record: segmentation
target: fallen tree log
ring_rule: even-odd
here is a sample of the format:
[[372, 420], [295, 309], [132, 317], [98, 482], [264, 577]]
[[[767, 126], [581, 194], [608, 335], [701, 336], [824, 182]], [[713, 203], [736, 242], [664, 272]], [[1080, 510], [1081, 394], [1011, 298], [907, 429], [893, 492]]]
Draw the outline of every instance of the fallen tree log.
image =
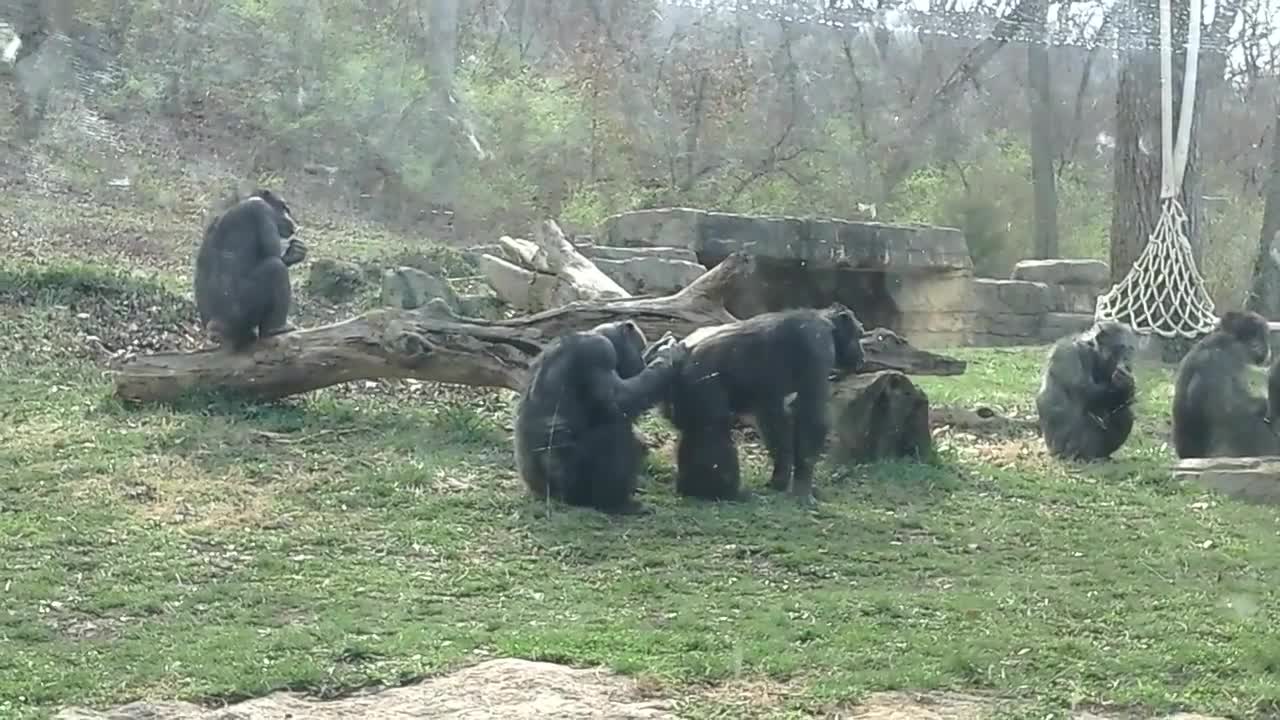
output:
[[998, 434], [1039, 429], [1038, 420], [1035, 416], [1028, 418], [1022, 418], [1005, 416], [986, 406], [979, 406], [973, 409], [942, 406], [931, 408], [929, 420], [932, 427], [945, 427], [977, 433], [990, 434]]
[[[261, 400], [271, 400], [359, 379], [402, 378], [519, 390], [525, 383], [529, 364], [555, 336], [612, 321], [633, 320], [654, 340], [668, 331], [681, 338], [698, 328], [736, 320], [723, 307], [724, 292], [739, 278], [751, 272], [753, 259], [738, 252], [678, 293], [666, 297], [579, 302], [528, 316], [498, 321], [459, 318], [439, 298], [416, 310], [378, 309], [339, 323], [297, 331], [265, 339], [243, 354], [214, 349], [189, 353], [177, 352], [129, 357], [113, 371], [116, 397], [131, 403], [172, 402], [193, 391], [221, 392]], [[915, 348], [893, 333], [876, 330], [862, 340], [871, 367], [887, 367], [907, 373], [952, 375], [963, 372], [965, 363]]]
[[567, 332], [586, 329], [605, 322], [633, 320], [653, 339], [669, 331], [681, 338], [699, 327], [735, 321], [723, 307], [724, 292], [740, 277], [750, 272], [754, 262], [748, 254], [736, 254], [677, 294], [656, 298], [630, 298], [591, 302], [581, 301], [528, 316], [499, 321], [458, 318], [442, 302], [434, 301], [417, 310], [379, 309], [335, 324], [296, 331], [262, 340], [247, 353], [232, 353], [219, 349], [128, 357], [114, 372], [115, 394], [127, 402], [170, 402], [196, 390], [225, 392], [267, 401], [358, 379], [411, 378], [460, 384], [518, 389], [523, 386], [529, 363], [552, 339]]

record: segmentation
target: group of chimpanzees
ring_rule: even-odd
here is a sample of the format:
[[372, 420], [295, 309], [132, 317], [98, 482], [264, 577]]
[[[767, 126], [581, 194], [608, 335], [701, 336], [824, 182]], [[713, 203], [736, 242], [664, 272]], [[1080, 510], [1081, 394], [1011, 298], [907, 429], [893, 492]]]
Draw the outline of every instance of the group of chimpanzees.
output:
[[[1214, 330], [1195, 344], [1181, 362], [1176, 374], [1172, 409], [1174, 450], [1180, 458], [1228, 457], [1280, 455], [1280, 433], [1273, 422], [1280, 404], [1280, 360], [1268, 369], [1268, 398], [1257, 397], [1249, 389], [1247, 377], [1249, 365], [1266, 366], [1270, 358], [1267, 321], [1255, 312], [1231, 311], [1224, 314]], [[1040, 426], [1048, 449], [1056, 456], [1074, 459], [1098, 459], [1108, 457], [1126, 441], [1134, 424], [1135, 383], [1130, 364], [1136, 344], [1136, 335], [1125, 325], [1103, 321], [1081, 335], [1057, 341], [1050, 353], [1036, 400]]]
[[[683, 496], [726, 500], [740, 495], [739, 463], [731, 431], [737, 417], [753, 416], [774, 464], [769, 485], [811, 503], [814, 497], [813, 470], [828, 433], [826, 410], [832, 371], [855, 372], [864, 362], [861, 324], [851, 310], [837, 303], [825, 309], [798, 309], [759, 315], [746, 320], [697, 330], [679, 342], [668, 333], [651, 345], [634, 322], [609, 323], [558, 338], [534, 361], [530, 381], [519, 399], [515, 424], [515, 454], [520, 476], [534, 494], [615, 513], [639, 512], [634, 496], [645, 448], [632, 429], [638, 417], [656, 405], [678, 431], [676, 490]], [[195, 297], [202, 325], [236, 351], [262, 338], [293, 330], [287, 318], [291, 302], [289, 269], [308, 254], [287, 204], [271, 190], [259, 190], [234, 201], [205, 228], [196, 262]], [[1280, 361], [1270, 367], [1267, 399], [1251, 394], [1247, 380], [1248, 365], [1266, 366], [1270, 358], [1267, 320], [1253, 312], [1230, 311], [1184, 358], [1177, 372], [1173, 404], [1173, 444], [1179, 457], [1280, 455], [1280, 436], [1271, 421], [1280, 413]], [[1133, 429], [1136, 386], [1131, 367], [1137, 336], [1123, 324], [1103, 321], [1082, 334], [1058, 341], [1050, 351], [1036, 402], [1042, 435], [1052, 455], [1075, 459], [1105, 459], [1123, 445]]]
[[[813, 468], [827, 435], [826, 407], [832, 370], [856, 371], [863, 361], [862, 326], [852, 312], [839, 304], [823, 309], [802, 309], [757, 316], [745, 321], [699, 330], [678, 343], [670, 333], [651, 345], [634, 322], [610, 323], [557, 338], [533, 363], [531, 379], [519, 400], [515, 425], [515, 453], [520, 476], [534, 494], [612, 512], [635, 512], [642, 508], [633, 500], [645, 449], [631, 427], [640, 414], [657, 405], [680, 432], [677, 489], [684, 495], [713, 499], [734, 498], [740, 491], [739, 465], [731, 430], [738, 415], [754, 415], [775, 464], [770, 484], [809, 502], [813, 497]], [[292, 331], [288, 318], [291, 301], [289, 267], [306, 259], [306, 247], [298, 237], [290, 209], [276, 193], [259, 189], [244, 199], [236, 198], [207, 224], [196, 259], [195, 294], [200, 321], [219, 342], [239, 351], [261, 338]]]
[[862, 325], [848, 308], [835, 304], [823, 309], [799, 309], [763, 314], [738, 322], [698, 330], [678, 342], [669, 333], [650, 346], [634, 322], [611, 323], [558, 338], [534, 361], [530, 380], [518, 403], [515, 426], [515, 454], [520, 475], [533, 494], [612, 513], [635, 513], [643, 509], [634, 499], [644, 448], [631, 427], [640, 414], [657, 405], [678, 431], [676, 490], [682, 495], [706, 499], [733, 499], [741, 493], [737, 452], [731, 433], [736, 417], [753, 415], [774, 464], [769, 486], [811, 503], [814, 499], [813, 468], [826, 440], [829, 380], [833, 370], [855, 371], [863, 364]]

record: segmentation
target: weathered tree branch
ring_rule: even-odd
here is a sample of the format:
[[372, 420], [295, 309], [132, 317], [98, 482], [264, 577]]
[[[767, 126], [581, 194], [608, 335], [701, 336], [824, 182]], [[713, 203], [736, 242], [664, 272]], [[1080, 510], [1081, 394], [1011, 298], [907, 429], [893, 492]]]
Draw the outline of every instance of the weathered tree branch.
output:
[[724, 307], [722, 297], [732, 284], [752, 272], [755, 263], [749, 255], [738, 252], [676, 294], [657, 298], [632, 298], [594, 302], [581, 301], [533, 315], [500, 321], [456, 318], [439, 302], [418, 310], [379, 309], [339, 323], [294, 332], [262, 340], [248, 353], [233, 354], [219, 349], [187, 353], [164, 353], [130, 358], [115, 373], [116, 396], [130, 402], [167, 402], [198, 389], [224, 391], [269, 400], [358, 379], [409, 377], [442, 382], [519, 389], [523, 384], [529, 363], [555, 336], [612, 321], [633, 320], [655, 339], [669, 331], [680, 337], [699, 327], [735, 321]]
[[[359, 379], [406, 378], [517, 390], [524, 386], [531, 361], [555, 338], [570, 331], [586, 329], [608, 321], [633, 320], [654, 340], [668, 331], [681, 338], [698, 328], [736, 321], [724, 308], [722, 299], [732, 284], [752, 272], [755, 263], [748, 254], [736, 253], [677, 293], [666, 297], [577, 302], [529, 316], [500, 321], [458, 318], [438, 298], [419, 310], [379, 309], [336, 324], [292, 332], [260, 341], [247, 353], [233, 353], [219, 349], [187, 353], [164, 353], [130, 358], [115, 371], [115, 395], [128, 402], [171, 402], [195, 391], [215, 391], [261, 400], [271, 400]], [[866, 370], [893, 369], [909, 373], [950, 375], [964, 372], [964, 362], [916, 349], [887, 329], [875, 329], [862, 341], [868, 360]]]

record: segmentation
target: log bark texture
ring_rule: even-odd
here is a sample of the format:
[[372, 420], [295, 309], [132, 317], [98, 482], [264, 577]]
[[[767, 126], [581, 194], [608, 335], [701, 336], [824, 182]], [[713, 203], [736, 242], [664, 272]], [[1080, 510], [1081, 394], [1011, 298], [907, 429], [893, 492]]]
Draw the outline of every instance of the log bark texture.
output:
[[748, 254], [736, 254], [675, 295], [657, 298], [631, 298], [593, 302], [578, 302], [532, 315], [500, 321], [458, 318], [439, 300], [417, 310], [379, 309], [336, 324], [298, 331], [261, 340], [247, 353], [231, 353], [219, 348], [191, 353], [165, 353], [129, 358], [115, 371], [115, 395], [128, 402], [170, 402], [196, 390], [227, 392], [265, 401], [359, 379], [411, 378], [450, 383], [519, 389], [524, 383], [530, 361], [556, 336], [608, 322], [633, 319], [653, 340], [669, 331], [681, 338], [699, 327], [735, 321], [723, 306], [722, 295], [738, 278], [750, 273], [754, 262]]
[[830, 404], [833, 439], [830, 456], [838, 463], [865, 463], [894, 458], [920, 459], [932, 453], [932, 447], [927, 396], [902, 373], [894, 371], [880, 371], [869, 374], [849, 376], [837, 382], [833, 388]]
[[[681, 338], [700, 328], [736, 321], [723, 307], [724, 292], [742, 277], [751, 273], [755, 261], [747, 254], [737, 252], [678, 293], [666, 297], [579, 302], [527, 316], [499, 321], [459, 318], [439, 298], [416, 310], [384, 308], [335, 324], [292, 332], [263, 340], [243, 354], [214, 349], [191, 353], [175, 352], [131, 357], [114, 371], [115, 394], [127, 403], [171, 402], [197, 390], [226, 393], [258, 400], [271, 400], [358, 379], [403, 378], [519, 390], [525, 383], [530, 363], [555, 337], [608, 322], [632, 319], [653, 341], [668, 331]], [[964, 362], [916, 349], [894, 333], [875, 330], [862, 339], [870, 370], [887, 366], [915, 374], [953, 375], [964, 372]]]
[[986, 406], [979, 406], [973, 409], [943, 406], [930, 409], [930, 427], [946, 427], [975, 433], [998, 434], [1032, 430], [1039, 430], [1037, 417], [1023, 418], [1005, 416]]

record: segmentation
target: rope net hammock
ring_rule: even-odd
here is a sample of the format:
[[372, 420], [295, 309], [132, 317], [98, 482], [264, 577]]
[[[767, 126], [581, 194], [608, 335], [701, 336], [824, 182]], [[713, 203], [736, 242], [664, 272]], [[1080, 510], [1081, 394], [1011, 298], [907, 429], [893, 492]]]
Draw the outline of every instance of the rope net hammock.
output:
[[1206, 292], [1203, 279], [1196, 265], [1186, 230], [1187, 216], [1178, 198], [1187, 163], [1201, 32], [1201, 0], [1189, 0], [1190, 12], [1186, 63], [1176, 146], [1173, 142], [1171, 0], [1160, 0], [1162, 121], [1161, 216], [1143, 251], [1123, 280], [1097, 299], [1095, 321], [1112, 320], [1125, 323], [1138, 333], [1154, 333], [1167, 338], [1178, 336], [1193, 338], [1209, 333], [1217, 324], [1213, 303]]

